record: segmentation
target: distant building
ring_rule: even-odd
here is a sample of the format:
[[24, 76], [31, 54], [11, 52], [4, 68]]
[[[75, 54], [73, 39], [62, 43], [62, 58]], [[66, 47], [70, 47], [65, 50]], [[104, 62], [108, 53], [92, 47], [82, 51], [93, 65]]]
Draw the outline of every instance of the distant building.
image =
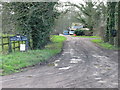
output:
[[80, 29], [84, 27], [81, 23], [72, 23], [72, 25], [70, 29], [73, 30]]
[[71, 29], [72, 30], [80, 29], [84, 27], [85, 26], [81, 25], [79, 26], [72, 26]]

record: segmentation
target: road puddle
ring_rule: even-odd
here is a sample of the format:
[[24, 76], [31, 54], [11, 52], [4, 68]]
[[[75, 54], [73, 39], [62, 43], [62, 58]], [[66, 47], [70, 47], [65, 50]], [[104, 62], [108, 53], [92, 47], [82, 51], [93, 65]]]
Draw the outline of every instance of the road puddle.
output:
[[113, 83], [113, 84], [118, 86], [118, 83]]
[[98, 72], [96, 72], [92, 75], [97, 76], [98, 74]]
[[112, 70], [112, 68], [105, 68], [108, 70]]
[[53, 62], [60, 62], [60, 60], [56, 60]]
[[56, 63], [54, 63], [54, 66], [58, 66], [58, 64]]
[[102, 70], [101, 73], [103, 74], [107, 72], [106, 70]]
[[94, 78], [97, 80], [101, 80], [100, 76], [99, 78]]
[[80, 57], [78, 56], [73, 56], [72, 59], [80, 59]]
[[102, 60], [109, 59], [109, 58], [105, 56], [101, 56], [96, 54], [97, 55], [91, 55], [94, 57], [98, 58]]
[[67, 54], [68, 53], [69, 54], [71, 52], [65, 52], [62, 54]]
[[95, 68], [99, 68], [99, 66], [98, 65], [94, 65]]
[[72, 57], [74, 54], [74, 49], [70, 49], [70, 53]]
[[62, 67], [58, 69], [60, 70], [67, 70], [71, 68], [71, 66], [67, 66], [69, 67]]
[[100, 80], [100, 81], [97, 82], [101, 83], [106, 83], [106, 81]]
[[78, 63], [78, 62], [83, 60], [79, 59], [71, 59], [70, 63]]

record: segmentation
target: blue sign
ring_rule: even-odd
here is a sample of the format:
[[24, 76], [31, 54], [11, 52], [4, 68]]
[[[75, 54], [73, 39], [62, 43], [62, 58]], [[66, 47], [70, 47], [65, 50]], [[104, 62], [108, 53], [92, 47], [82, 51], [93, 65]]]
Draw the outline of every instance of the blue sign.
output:
[[27, 41], [28, 40], [26, 36], [12, 36], [14, 37], [10, 37], [10, 41]]

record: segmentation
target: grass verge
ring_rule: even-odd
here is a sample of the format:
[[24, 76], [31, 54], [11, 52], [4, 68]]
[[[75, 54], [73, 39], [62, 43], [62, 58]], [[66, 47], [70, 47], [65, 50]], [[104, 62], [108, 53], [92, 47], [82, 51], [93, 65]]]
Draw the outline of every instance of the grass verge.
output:
[[108, 43], [105, 43], [103, 40], [99, 39], [95, 39], [91, 40], [91, 41], [97, 44], [103, 48], [113, 50], [119, 50], [120, 48], [115, 47], [115, 46]]
[[100, 38], [100, 36], [76, 36], [72, 35], [72, 37], [76, 37], [87, 38]]
[[0, 64], [0, 69], [2, 69], [2, 74], [0, 75], [4, 75], [11, 74], [17, 72], [19, 72], [23, 70], [23, 68], [27, 67], [32, 66], [39, 63], [47, 60], [58, 53], [60, 53], [62, 49], [63, 43], [66, 39], [64, 36], [58, 36], [55, 35], [51, 36], [51, 43], [50, 43], [47, 45], [46, 45], [44, 49], [40, 50], [30, 50], [26, 52], [14, 52], [10, 54], [6, 55], [2, 55], [1, 59], [0, 57], [0, 62], [3, 64]]

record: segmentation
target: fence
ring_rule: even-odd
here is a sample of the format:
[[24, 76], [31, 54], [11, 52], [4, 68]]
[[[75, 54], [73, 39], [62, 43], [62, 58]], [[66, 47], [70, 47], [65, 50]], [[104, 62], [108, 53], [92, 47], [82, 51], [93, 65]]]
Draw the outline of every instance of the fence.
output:
[[[0, 39], [0, 43], [1, 41], [0, 46], [0, 52], [9, 52], [10, 50], [9, 51], [10, 47], [10, 39], [9, 41], [10, 37], [9, 39], [10, 36], [1, 36]], [[12, 43], [12, 51], [16, 51], [20, 50], [20, 44], [25, 44], [25, 41], [11, 41]]]

